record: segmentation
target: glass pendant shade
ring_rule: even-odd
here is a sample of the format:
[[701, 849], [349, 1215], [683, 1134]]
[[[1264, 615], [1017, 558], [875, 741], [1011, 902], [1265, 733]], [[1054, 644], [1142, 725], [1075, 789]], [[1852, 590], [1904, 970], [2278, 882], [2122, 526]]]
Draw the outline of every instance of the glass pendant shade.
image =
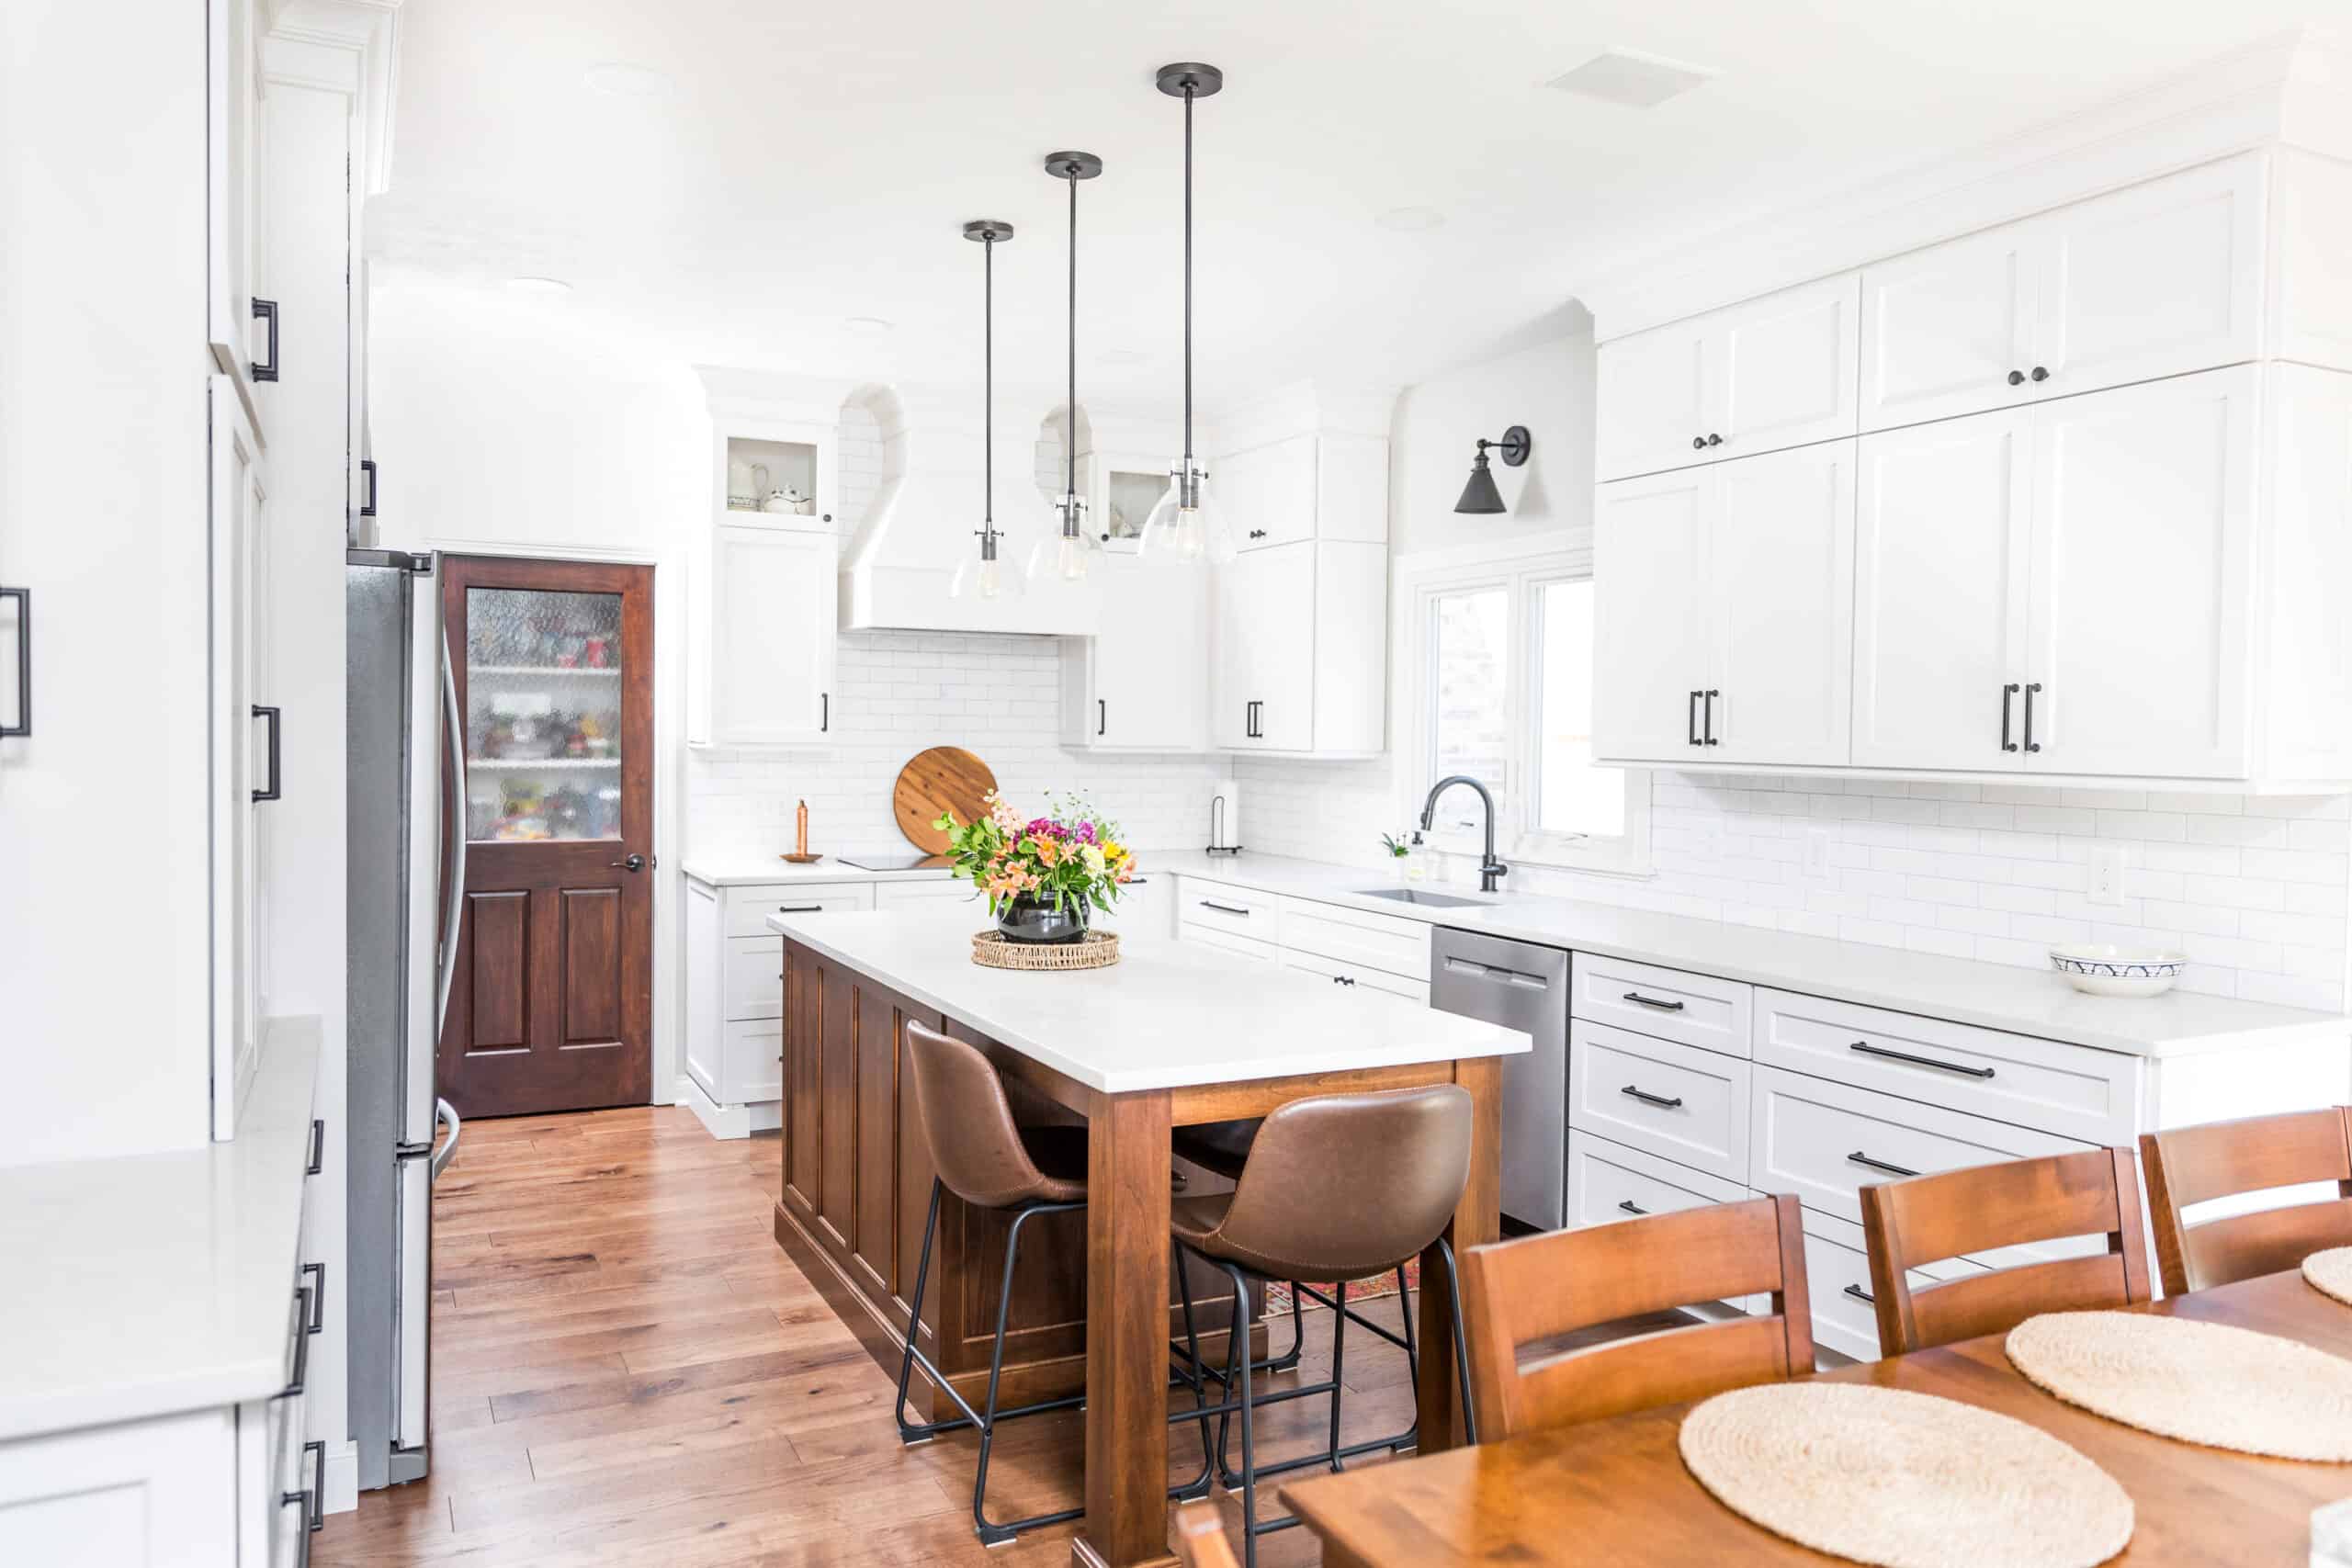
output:
[[1476, 454], [1469, 479], [1454, 509], [1457, 513], [1480, 514], [1496, 514], [1504, 513], [1507, 509], [1489, 468], [1489, 459], [1483, 449]]
[[1171, 471], [1170, 484], [1145, 520], [1140, 553], [1147, 559], [1182, 564], [1227, 564], [1238, 558], [1238, 543], [1208, 485], [1206, 476], [1195, 468], [1188, 475], [1181, 467]]
[[1030, 578], [1043, 581], [1051, 576], [1072, 581], [1083, 581], [1101, 547], [1095, 535], [1085, 526], [1084, 502], [1066, 493], [1051, 509], [1048, 530], [1032, 548], [1027, 570]]
[[949, 586], [951, 598], [980, 601], [1022, 598], [1026, 586], [1024, 575], [1016, 562], [999, 559], [999, 534], [984, 531], [978, 553], [966, 556], [959, 563]]

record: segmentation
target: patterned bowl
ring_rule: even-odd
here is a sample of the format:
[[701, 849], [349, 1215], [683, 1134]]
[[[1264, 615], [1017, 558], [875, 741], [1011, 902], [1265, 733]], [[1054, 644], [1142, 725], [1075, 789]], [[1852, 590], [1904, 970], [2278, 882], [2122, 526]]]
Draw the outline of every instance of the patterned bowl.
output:
[[2092, 995], [2116, 997], [2154, 997], [2171, 988], [2188, 962], [2185, 954], [2171, 951], [2093, 944], [2052, 949], [2050, 955], [2052, 965], [2076, 990]]

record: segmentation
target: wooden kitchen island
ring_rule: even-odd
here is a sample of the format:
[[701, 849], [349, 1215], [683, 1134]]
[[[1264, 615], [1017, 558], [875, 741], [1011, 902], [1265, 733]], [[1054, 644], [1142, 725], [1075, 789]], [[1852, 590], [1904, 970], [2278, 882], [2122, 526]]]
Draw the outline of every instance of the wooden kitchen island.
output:
[[[902, 1029], [910, 1018], [978, 1043], [996, 1061], [1024, 1119], [1081, 1121], [1090, 1128], [1088, 1210], [1022, 1253], [1001, 1399], [1008, 1404], [1085, 1389], [1085, 1521], [1072, 1551], [1080, 1564], [1170, 1563], [1166, 1528], [1168, 1342], [1174, 1332], [1169, 1234], [1172, 1126], [1256, 1116], [1301, 1096], [1458, 1082], [1474, 1095], [1476, 1129], [1470, 1179], [1448, 1235], [1457, 1249], [1498, 1235], [1499, 1058], [1530, 1049], [1528, 1036], [1371, 992], [1335, 993], [1326, 979], [1193, 945], [1138, 941], [1117, 967], [1085, 973], [1013, 973], [972, 964], [969, 940], [984, 918], [964, 908], [769, 916], [767, 925], [784, 936], [784, 1151], [776, 1238], [895, 1378], [933, 1174], [902, 1069]], [[1008, 1218], [962, 1206], [945, 1198], [922, 1327], [926, 1351], [975, 1403], [982, 1392]], [[1453, 1446], [1458, 1421], [1450, 1315], [1441, 1289], [1420, 1296], [1419, 1403], [1423, 1451]], [[1423, 1279], [1443, 1280], [1434, 1251], [1424, 1259]]]

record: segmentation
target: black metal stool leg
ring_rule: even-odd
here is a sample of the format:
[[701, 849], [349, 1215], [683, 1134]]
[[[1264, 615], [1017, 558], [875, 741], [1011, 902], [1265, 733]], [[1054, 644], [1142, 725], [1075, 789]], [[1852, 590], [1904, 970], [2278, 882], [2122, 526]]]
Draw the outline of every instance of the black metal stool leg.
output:
[[[985, 1492], [995, 1427], [1001, 1418], [997, 1405], [1009, 1317], [1009, 1309], [1022, 1230], [1028, 1219], [1042, 1212], [1060, 1212], [1083, 1205], [1037, 1205], [1023, 1209], [1014, 1216], [1008, 1236], [1003, 1279], [1001, 1288], [989, 1378], [979, 1425], [980, 1435], [972, 1506], [976, 1530], [984, 1546], [1010, 1543], [1023, 1530], [1066, 1522], [1084, 1516], [1083, 1506], [1029, 1517], [1001, 1525], [991, 1524], [984, 1513]], [[1081, 1400], [1073, 1398], [1025, 1408], [1022, 1413], [1077, 1405]]]
[[1344, 1337], [1348, 1316], [1346, 1309], [1347, 1281], [1335, 1282], [1336, 1309], [1334, 1314], [1329, 1421], [1329, 1466], [1334, 1474], [1341, 1471], [1340, 1435], [1342, 1411]]
[[930, 1441], [938, 1430], [968, 1424], [961, 1421], [916, 1425], [905, 1420], [904, 1408], [915, 1359], [921, 1312], [932, 1255], [943, 1185], [935, 1178], [931, 1190], [930, 1201], [917, 1273], [910, 1303], [910, 1316], [894, 1412], [904, 1446], [916, 1446]]
[[[1255, 1471], [1250, 1382], [1250, 1359], [1247, 1351], [1247, 1334], [1235, 1337], [1243, 1348], [1238, 1359], [1239, 1381], [1239, 1419], [1242, 1450], [1242, 1484], [1244, 1524], [1244, 1568], [1256, 1568]], [[1226, 1269], [1234, 1285], [1237, 1323], [1247, 1296], [1246, 1282], [1238, 1268], [1228, 1264]]]
[[[1205, 1408], [1204, 1387], [1206, 1377], [1202, 1367], [1193, 1293], [1188, 1266], [1180, 1243], [1170, 1260], [1178, 1278], [1185, 1332], [1188, 1373], [1183, 1378], [1193, 1393], [1195, 1411]], [[1197, 1476], [1191, 1482], [1170, 1489], [1171, 1498], [1192, 1500], [1208, 1495], [1214, 1464], [1207, 1417], [1204, 1414], [1198, 1422], [1202, 1450], [1202, 1467]]]
[[[1418, 1355], [1413, 1302], [1405, 1267], [1401, 1264], [1396, 1271], [1400, 1303], [1402, 1329], [1409, 1372], [1416, 1386], [1418, 1382]], [[1389, 1447], [1393, 1454], [1418, 1444], [1418, 1410], [1415, 1423]]]
[[1458, 1272], [1453, 1249], [1449, 1242], [1442, 1236], [1438, 1243], [1447, 1273], [1458, 1381], [1464, 1418], [1464, 1432], [1468, 1445], [1476, 1447], [1479, 1440], [1471, 1387], [1470, 1369], [1463, 1318]]

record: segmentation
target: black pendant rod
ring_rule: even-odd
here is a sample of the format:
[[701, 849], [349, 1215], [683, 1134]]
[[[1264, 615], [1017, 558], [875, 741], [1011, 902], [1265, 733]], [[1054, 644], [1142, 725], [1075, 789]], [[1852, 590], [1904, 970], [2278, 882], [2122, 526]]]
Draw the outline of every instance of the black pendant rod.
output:
[[1012, 225], [995, 220], [976, 220], [964, 224], [965, 238], [982, 243], [984, 254], [984, 487], [983, 527], [980, 531], [983, 559], [995, 559], [997, 535], [993, 524], [993, 245], [1013, 236]]
[[1183, 231], [1184, 401], [1183, 482], [1179, 503], [1197, 503], [1193, 496], [1193, 132], [1196, 86], [1189, 78], [1184, 85]]
[[1079, 532], [1075, 496], [1075, 325], [1077, 281], [1076, 236], [1078, 219], [1078, 177], [1074, 170], [1067, 178], [1069, 193], [1069, 211], [1067, 392], [1065, 417], [1066, 478], [1063, 532], [1066, 536], [1075, 537]]

